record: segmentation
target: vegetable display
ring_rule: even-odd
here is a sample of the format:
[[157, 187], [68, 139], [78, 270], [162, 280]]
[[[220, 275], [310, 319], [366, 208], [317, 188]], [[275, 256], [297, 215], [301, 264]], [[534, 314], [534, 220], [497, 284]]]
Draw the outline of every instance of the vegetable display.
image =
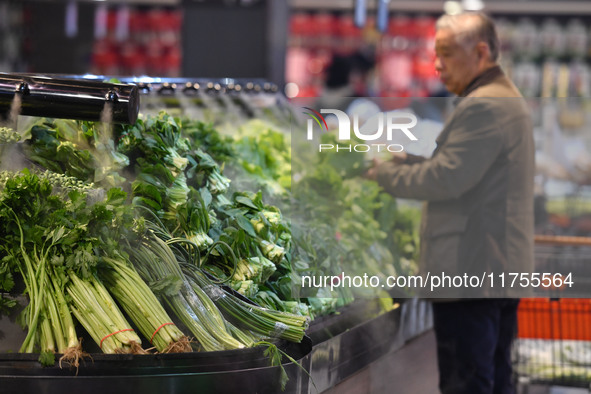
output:
[[355, 298], [350, 289], [314, 289], [314, 293], [300, 294], [302, 274], [339, 274], [347, 262], [357, 271], [369, 268], [383, 275], [412, 270], [417, 244], [413, 228], [417, 217], [405, 214], [375, 183], [358, 178], [361, 168], [338, 155], [309, 161], [314, 170], [305, 171], [296, 185], [291, 182], [291, 143], [288, 136], [262, 121], [247, 122], [232, 138], [218, 133], [210, 124], [162, 113], [141, 118], [132, 126], [109, 126], [98, 123], [65, 120], [37, 119], [22, 133], [1, 129], [2, 147], [12, 147], [28, 169], [0, 172], [0, 246], [3, 256], [0, 267], [0, 311], [15, 307], [13, 299], [5, 297], [21, 280], [29, 302], [20, 317], [28, 333], [20, 351], [40, 353], [43, 364], [52, 365], [54, 353], [75, 366], [85, 354], [78, 338], [81, 325], [103, 353], [115, 353], [210, 351], [250, 347], [277, 338], [299, 342], [312, 317], [330, 313]]
[[[0, 177], [0, 207], [2, 248], [5, 255], [2, 261], [2, 290], [7, 293], [13, 289], [15, 280], [23, 280], [29, 302], [21, 316], [28, 333], [20, 351], [41, 353], [40, 362], [51, 366], [55, 353], [63, 354], [61, 360], [78, 366], [78, 359], [84, 355], [76, 332], [75, 319], [80, 323], [104, 353], [145, 353], [147, 341], [159, 352], [234, 349], [254, 345], [264, 339], [279, 338], [300, 341], [310, 319], [244, 305], [238, 299], [222, 312], [195, 280], [206, 258], [223, 260], [220, 249], [208, 235], [212, 223], [219, 223], [218, 233], [222, 234], [232, 220], [247, 223], [252, 234], [255, 213], [237, 218], [225, 211], [225, 220], [217, 220], [214, 208], [229, 205], [229, 200], [223, 196], [230, 183], [214, 160], [201, 149], [192, 147], [172, 118], [162, 114], [121, 132], [118, 145], [105, 143], [99, 126], [85, 122], [38, 120], [29, 130], [30, 136], [19, 149], [33, 168], [19, 172], [3, 171]], [[264, 255], [280, 262], [284, 249], [270, 242], [272, 235], [267, 231], [253, 241], [259, 256], [244, 258], [265, 263], [264, 276], [268, 277], [275, 267]], [[6, 309], [16, 306], [12, 299], [3, 296], [2, 306]], [[205, 285], [210, 291], [218, 285], [212, 282]], [[192, 341], [180, 330], [186, 330], [194, 337]], [[256, 319], [248, 324], [253, 307]], [[274, 212], [273, 222], [278, 223], [278, 212]], [[91, 171], [94, 166], [108, 171]], [[236, 195], [236, 202], [247, 198]], [[261, 269], [258, 279], [265, 280]], [[20, 138], [10, 137], [11, 144]], [[67, 161], [68, 154], [77, 159]], [[229, 292], [226, 300], [234, 300]], [[161, 225], [152, 225], [151, 218]]]

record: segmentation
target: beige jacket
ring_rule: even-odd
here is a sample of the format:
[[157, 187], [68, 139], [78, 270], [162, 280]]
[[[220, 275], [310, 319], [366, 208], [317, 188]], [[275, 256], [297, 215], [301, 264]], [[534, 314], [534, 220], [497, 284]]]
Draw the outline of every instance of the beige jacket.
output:
[[[459, 101], [437, 139], [437, 147], [431, 158], [408, 164], [383, 163], [378, 168], [378, 183], [395, 197], [425, 200], [421, 229], [421, 249], [420, 268], [422, 277], [437, 275], [477, 275], [482, 285], [475, 287], [448, 287], [432, 293], [430, 289], [420, 294], [427, 297], [465, 298], [486, 297], [516, 297], [526, 295], [520, 288], [510, 288], [505, 277], [505, 287], [501, 287], [499, 273], [531, 272], [533, 268], [533, 216], [534, 144], [531, 118], [526, 102], [500, 68], [496, 67], [487, 71], [473, 82]], [[490, 279], [489, 274], [493, 273], [492, 289]]]

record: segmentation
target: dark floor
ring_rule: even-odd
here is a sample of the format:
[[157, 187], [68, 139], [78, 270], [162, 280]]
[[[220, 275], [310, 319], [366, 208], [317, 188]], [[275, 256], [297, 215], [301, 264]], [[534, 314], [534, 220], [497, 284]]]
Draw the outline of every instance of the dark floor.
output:
[[[322, 394], [438, 394], [437, 386], [438, 374], [435, 355], [435, 339], [432, 330], [412, 340], [400, 349], [386, 355], [351, 377]], [[523, 394], [587, 394], [588, 390], [543, 386], [520, 386], [518, 393]]]
[[416, 394], [437, 394], [437, 383], [438, 375], [435, 356], [435, 348], [434, 335], [431, 330], [408, 343], [397, 351], [384, 356], [353, 376], [323, 394], [378, 394], [382, 393], [397, 394], [409, 393]]

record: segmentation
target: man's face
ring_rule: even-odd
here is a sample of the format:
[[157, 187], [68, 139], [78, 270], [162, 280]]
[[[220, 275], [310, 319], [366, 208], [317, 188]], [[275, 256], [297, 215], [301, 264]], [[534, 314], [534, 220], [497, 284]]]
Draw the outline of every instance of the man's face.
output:
[[468, 49], [459, 44], [456, 40], [454, 32], [450, 29], [441, 29], [436, 32], [435, 39], [435, 50], [436, 56], [435, 63], [435, 67], [443, 83], [449, 91], [458, 95], [463, 92], [467, 86], [478, 74], [478, 66], [479, 60], [477, 52], [475, 48]]

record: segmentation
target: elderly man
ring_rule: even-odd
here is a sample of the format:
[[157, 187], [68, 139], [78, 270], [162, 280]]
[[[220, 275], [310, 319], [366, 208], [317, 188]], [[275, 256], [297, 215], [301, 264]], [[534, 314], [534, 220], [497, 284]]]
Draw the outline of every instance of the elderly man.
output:
[[[534, 146], [531, 120], [527, 106], [520, 94], [498, 65], [499, 44], [494, 23], [482, 13], [465, 13], [458, 15], [445, 15], [437, 21], [435, 42], [436, 68], [445, 87], [457, 96], [454, 110], [437, 139], [437, 147], [430, 159], [402, 154], [371, 169], [366, 176], [377, 180], [384, 189], [396, 197], [426, 200], [421, 231], [421, 272], [439, 273], [530, 272], [533, 265], [533, 202]], [[496, 288], [486, 287], [479, 293], [465, 293], [453, 288], [447, 294], [456, 300], [434, 300], [433, 307], [441, 392], [472, 394], [513, 392], [510, 350], [516, 327], [517, 293], [500, 291], [498, 282]]]

